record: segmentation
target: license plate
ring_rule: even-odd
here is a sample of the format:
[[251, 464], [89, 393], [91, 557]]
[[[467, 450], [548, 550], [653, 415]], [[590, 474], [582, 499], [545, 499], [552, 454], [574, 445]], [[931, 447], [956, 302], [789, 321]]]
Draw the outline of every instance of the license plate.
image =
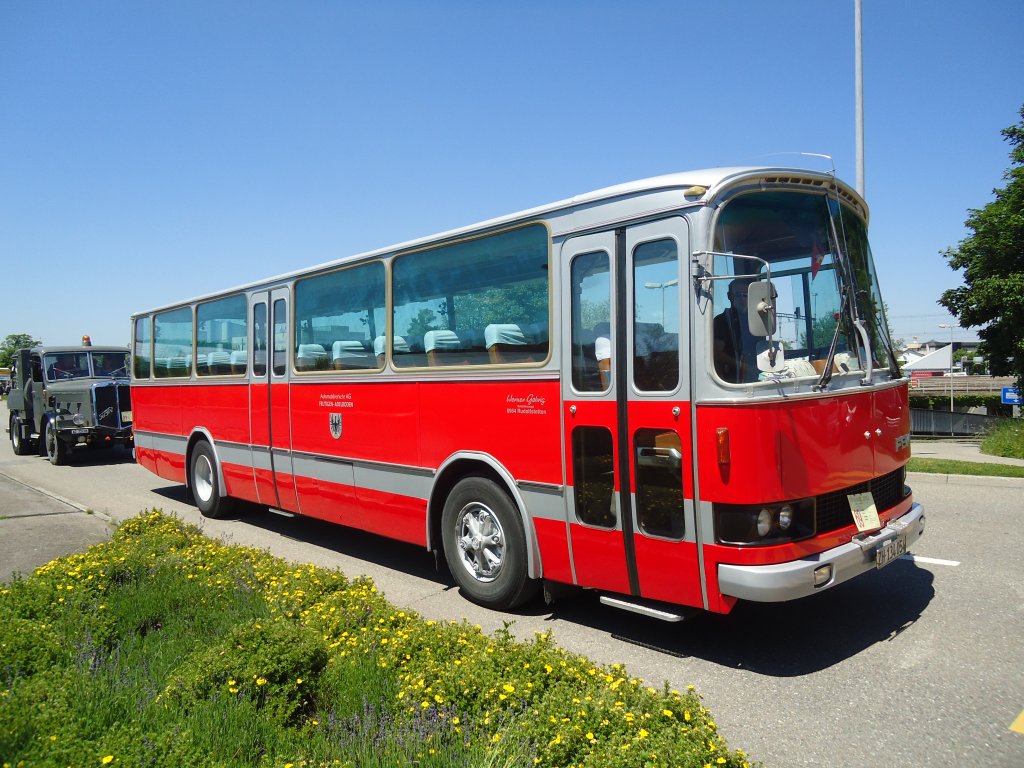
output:
[[895, 538], [881, 543], [876, 551], [876, 569], [883, 568], [906, 553], [907, 549], [907, 539], [906, 535], [900, 535]]
[[85, 435], [89, 434], [90, 429], [86, 428], [77, 428], [69, 431], [73, 435]]

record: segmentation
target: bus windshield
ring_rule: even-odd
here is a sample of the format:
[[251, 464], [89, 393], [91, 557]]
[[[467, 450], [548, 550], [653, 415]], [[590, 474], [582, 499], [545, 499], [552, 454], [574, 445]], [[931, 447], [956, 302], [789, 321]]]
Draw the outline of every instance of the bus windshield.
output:
[[[832, 357], [831, 374], [892, 366], [891, 345], [864, 224], [854, 210], [823, 195], [797, 192], [759, 192], [739, 196], [722, 208], [714, 230], [714, 276], [713, 295], [715, 310], [713, 352], [716, 375], [730, 383], [749, 383], [783, 377], [821, 376]], [[751, 282], [765, 280], [768, 265], [776, 297], [777, 330], [773, 340], [783, 350], [780, 360], [768, 370], [764, 361], [769, 339], [753, 334], [747, 323], [746, 295]]]

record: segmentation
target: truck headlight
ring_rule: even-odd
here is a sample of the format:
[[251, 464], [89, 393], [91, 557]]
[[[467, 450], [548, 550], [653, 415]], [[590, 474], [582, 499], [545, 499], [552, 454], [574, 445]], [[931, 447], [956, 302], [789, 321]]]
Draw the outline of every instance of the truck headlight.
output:
[[75, 414], [73, 418], [73, 423], [77, 426], [85, 426], [86, 422], [85, 418], [80, 414]]
[[793, 501], [754, 505], [714, 504], [713, 509], [716, 542], [726, 544], [744, 546], [775, 545], [811, 537], [815, 533], [814, 517], [815, 503], [813, 498]]

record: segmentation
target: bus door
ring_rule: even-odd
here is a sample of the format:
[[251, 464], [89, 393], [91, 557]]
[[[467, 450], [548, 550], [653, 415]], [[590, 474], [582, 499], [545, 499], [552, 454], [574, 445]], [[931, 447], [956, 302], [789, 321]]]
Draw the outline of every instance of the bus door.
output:
[[288, 346], [290, 336], [289, 329], [288, 288], [279, 288], [268, 292], [259, 292], [253, 295], [251, 303], [253, 338], [253, 361], [250, 391], [250, 410], [254, 474], [260, 502], [280, 509], [297, 510], [291, 459]]
[[651, 599], [691, 605], [703, 605], [694, 520], [689, 361], [688, 235], [685, 219], [676, 218], [570, 239], [563, 248], [563, 306], [567, 308], [563, 387], [569, 539], [574, 580], [581, 585]]

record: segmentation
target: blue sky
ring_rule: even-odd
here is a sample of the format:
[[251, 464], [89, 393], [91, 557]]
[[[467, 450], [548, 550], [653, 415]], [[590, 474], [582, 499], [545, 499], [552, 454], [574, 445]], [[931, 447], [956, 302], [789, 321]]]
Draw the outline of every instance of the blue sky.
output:
[[[0, 336], [24, 331], [50, 343], [75, 343], [86, 332], [98, 343], [128, 343], [131, 313], [627, 181], [677, 170], [721, 165], [822, 163], [773, 153], [802, 151], [831, 154], [841, 178], [855, 184], [854, 0], [613, 2], [537, 1], [338, 2], [316, 1], [38, 2], [5, 0], [0, 7]], [[1024, 3], [1014, 0], [863, 1], [866, 185], [874, 253], [895, 337], [949, 339], [938, 295], [961, 282], [939, 253], [964, 238], [967, 211], [987, 204], [1010, 161], [1000, 130], [1016, 123], [1024, 97]]]

